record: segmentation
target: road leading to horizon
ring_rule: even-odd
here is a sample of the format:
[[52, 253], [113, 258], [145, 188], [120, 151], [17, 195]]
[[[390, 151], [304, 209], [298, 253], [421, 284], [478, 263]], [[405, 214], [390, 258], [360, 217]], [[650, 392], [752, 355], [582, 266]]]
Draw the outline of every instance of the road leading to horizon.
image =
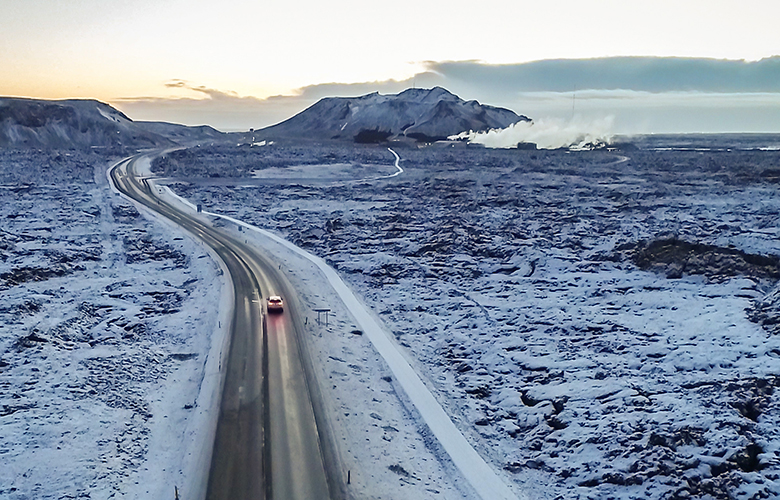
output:
[[[333, 446], [318, 431], [317, 419], [322, 417], [316, 398], [312, 398], [299, 337], [302, 323], [293, 289], [271, 262], [256, 250], [199, 218], [184, 212], [158, 198], [147, 179], [135, 175], [134, 166], [139, 159], [153, 155], [136, 156], [118, 163], [110, 171], [112, 182], [121, 192], [175, 222], [208, 244], [225, 263], [232, 277], [235, 296], [235, 308], [230, 333], [231, 337], [220, 410], [208, 481], [207, 500], [272, 499], [277, 500], [342, 498], [342, 480]], [[285, 311], [281, 314], [264, 314], [264, 297], [276, 294], [285, 297]]]

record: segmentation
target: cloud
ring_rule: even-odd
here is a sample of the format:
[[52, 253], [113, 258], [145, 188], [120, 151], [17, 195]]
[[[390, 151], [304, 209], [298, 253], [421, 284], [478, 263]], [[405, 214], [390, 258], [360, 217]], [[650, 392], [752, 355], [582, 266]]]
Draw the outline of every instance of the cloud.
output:
[[392, 80], [355, 83], [328, 83], [309, 85], [299, 89], [294, 93], [300, 97], [317, 100], [324, 97], [336, 96], [353, 97], [375, 92], [386, 94], [398, 93], [410, 87], [427, 88], [438, 86], [444, 86], [448, 83], [443, 76], [433, 71], [426, 71], [404, 80]]
[[470, 142], [484, 145], [490, 148], [515, 148], [520, 143], [534, 143], [541, 149], [553, 149], [569, 147], [577, 148], [586, 146], [590, 144], [609, 143], [614, 135], [612, 132], [613, 118], [609, 117], [593, 121], [585, 121], [578, 116], [568, 121], [554, 118], [518, 122], [504, 129], [498, 129], [485, 132], [465, 132], [453, 138], [466, 139]]
[[175, 79], [165, 83], [164, 86], [168, 88], [186, 88], [188, 87], [188, 83], [184, 80]]
[[241, 98], [236, 92], [230, 91], [223, 91], [202, 86], [194, 85], [185, 80], [175, 79], [163, 84], [167, 88], [178, 88], [190, 90], [194, 92], [203, 94], [208, 98], [214, 100], [226, 100], [243, 99], [258, 100], [253, 97]]
[[568, 121], [578, 115], [583, 122], [595, 122], [611, 115], [614, 119], [612, 131], [617, 134], [724, 132], [780, 132], [780, 122], [776, 119], [780, 112], [780, 93], [725, 93], [703, 92], [666, 92], [656, 93], [626, 90], [588, 90], [575, 92], [526, 92], [518, 93], [502, 102], [497, 100], [493, 103], [509, 107], [538, 120], [544, 118], [556, 118]]
[[452, 82], [468, 86], [478, 85], [494, 92], [548, 91], [569, 92], [584, 89], [614, 90], [619, 89], [654, 92], [687, 91], [739, 93], [744, 92], [780, 92], [780, 55], [756, 61], [663, 57], [615, 57], [588, 59], [570, 59], [548, 60], [516, 64], [493, 65], [477, 61], [462, 61], [426, 62], [424, 67]]
[[373, 92], [392, 94], [413, 86], [428, 88], [440, 85], [464, 99], [505, 107], [540, 121], [554, 118], [570, 122], [576, 114], [583, 123], [594, 123], [608, 116], [614, 117], [613, 125], [615, 133], [730, 132], [780, 132], [780, 55], [754, 62], [692, 58], [623, 57], [571, 60], [550, 60], [519, 64], [492, 65], [477, 61], [428, 61], [423, 64], [426, 70], [409, 79], [351, 83], [320, 83], [299, 88], [289, 94], [263, 98], [240, 96], [234, 92], [210, 88], [179, 79], [171, 79], [163, 85], [173, 91], [191, 91], [196, 97], [153, 98], [147, 97], [117, 99], [110, 102], [134, 119], [169, 121], [191, 125], [208, 124], [225, 131], [256, 129], [275, 124], [292, 116], [326, 96], [358, 96]]
[[163, 84], [166, 88], [190, 90], [201, 97], [135, 97], [114, 99], [109, 102], [136, 121], [164, 121], [189, 125], [209, 125], [223, 131], [243, 131], [253, 128], [261, 128], [284, 120], [313, 104], [317, 100], [300, 95], [259, 98], [251, 96], [241, 96], [232, 91], [225, 91], [192, 84], [185, 80], [174, 79]]
[[349, 97], [362, 95], [373, 92], [398, 93], [412, 86], [430, 87], [444, 83], [439, 76], [432, 73], [424, 73], [407, 80], [393, 80], [357, 83], [325, 83], [306, 86], [296, 90], [289, 95], [280, 95], [263, 98], [240, 96], [232, 91], [224, 91], [194, 84], [185, 80], [173, 79], [163, 84], [165, 88], [188, 90], [202, 95], [198, 97], [137, 97], [113, 99], [109, 102], [136, 120], [163, 121], [193, 125], [207, 124], [224, 131], [244, 131], [252, 128], [257, 129], [278, 123], [305, 109], [324, 97], [339, 96]]

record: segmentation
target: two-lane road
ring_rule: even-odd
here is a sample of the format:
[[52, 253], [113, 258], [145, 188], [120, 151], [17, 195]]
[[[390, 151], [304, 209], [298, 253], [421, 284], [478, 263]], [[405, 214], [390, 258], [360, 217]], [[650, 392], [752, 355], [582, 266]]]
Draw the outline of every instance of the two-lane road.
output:
[[[225, 263], [232, 277], [235, 297], [235, 309], [230, 332], [231, 340], [224, 381], [220, 412], [212, 455], [207, 499], [265, 499], [284, 500], [337, 498], [343, 496], [343, 484], [333, 444], [318, 432], [318, 419], [322, 425], [322, 416], [316, 398], [312, 399], [306, 360], [300, 344], [301, 320], [293, 289], [268, 259], [247, 244], [214, 227], [205, 220], [184, 212], [156, 197], [148, 181], [135, 173], [135, 164], [142, 155], [118, 163], [110, 171], [111, 180], [119, 191], [175, 222], [208, 244]], [[264, 315], [264, 297], [276, 294], [285, 297], [285, 311], [281, 314]]]

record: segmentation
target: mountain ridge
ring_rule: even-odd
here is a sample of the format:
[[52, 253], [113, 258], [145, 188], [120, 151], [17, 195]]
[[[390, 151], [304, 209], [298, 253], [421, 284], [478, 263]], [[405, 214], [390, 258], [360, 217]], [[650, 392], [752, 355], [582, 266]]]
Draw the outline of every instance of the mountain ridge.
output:
[[220, 138], [224, 134], [210, 127], [191, 127], [161, 122], [135, 122], [119, 110], [105, 103], [92, 99], [45, 100], [16, 97], [0, 97], [0, 148], [30, 148], [63, 149], [103, 147], [123, 147], [136, 148], [173, 146], [183, 141]]
[[529, 121], [529, 118], [508, 109], [481, 104], [475, 100], [466, 101], [445, 89], [437, 86], [430, 89], [407, 89], [397, 94], [382, 94], [375, 92], [356, 97], [325, 97], [303, 111], [280, 123], [254, 132], [257, 138], [297, 138], [354, 140], [358, 142], [378, 142], [391, 138], [406, 138], [429, 142], [470, 130], [479, 131], [506, 127], [520, 121]]

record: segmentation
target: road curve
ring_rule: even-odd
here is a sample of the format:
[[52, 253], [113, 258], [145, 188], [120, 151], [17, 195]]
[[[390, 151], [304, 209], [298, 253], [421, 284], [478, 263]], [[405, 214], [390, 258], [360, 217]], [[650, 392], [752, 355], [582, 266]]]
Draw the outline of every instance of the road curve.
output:
[[[119, 191], [175, 222], [208, 244], [224, 262], [232, 277], [235, 296], [235, 307], [230, 334], [230, 350], [225, 368], [221, 405], [212, 455], [206, 498], [210, 500], [270, 499], [274, 500], [322, 499], [343, 497], [343, 484], [333, 441], [318, 432], [318, 419], [322, 425], [321, 402], [311, 396], [309, 378], [312, 372], [299, 342], [302, 322], [292, 288], [269, 260], [250, 246], [201, 219], [183, 212], [157, 197], [150, 183], [135, 173], [135, 163], [142, 158], [152, 158], [155, 153], [128, 158], [110, 169], [110, 179]], [[285, 298], [285, 311], [281, 314], [264, 314], [264, 297], [277, 294]]]

